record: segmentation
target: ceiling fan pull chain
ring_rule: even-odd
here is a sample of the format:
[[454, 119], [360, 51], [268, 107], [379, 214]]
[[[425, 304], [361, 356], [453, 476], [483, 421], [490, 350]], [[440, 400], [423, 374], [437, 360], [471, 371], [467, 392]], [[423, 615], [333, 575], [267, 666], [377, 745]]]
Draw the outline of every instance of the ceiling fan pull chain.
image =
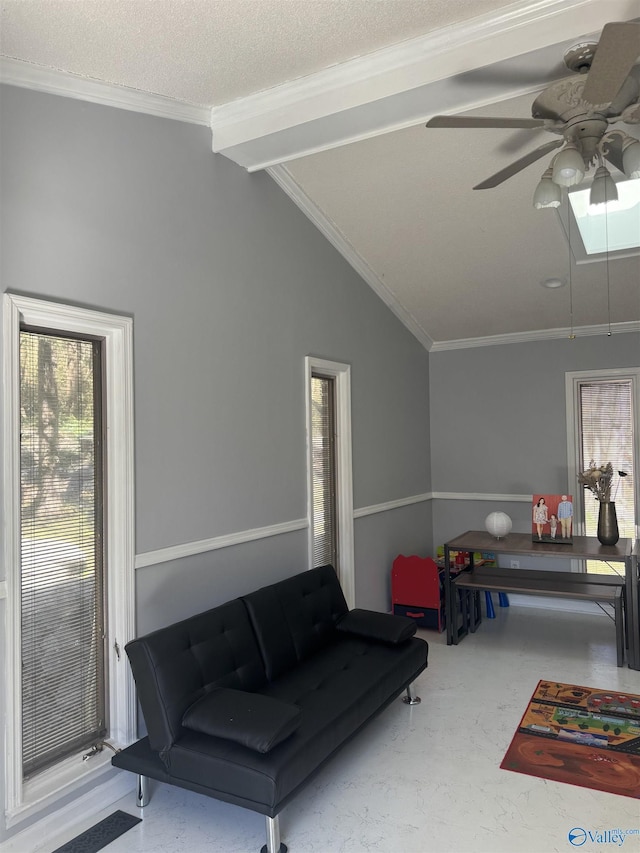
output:
[[568, 272], [569, 294], [570, 326], [570, 331], [569, 340], [575, 340], [574, 326], [573, 307], [572, 271], [572, 259], [571, 236], [571, 215], [569, 197], [567, 191], [566, 195], [567, 205], [567, 227], [568, 249]]

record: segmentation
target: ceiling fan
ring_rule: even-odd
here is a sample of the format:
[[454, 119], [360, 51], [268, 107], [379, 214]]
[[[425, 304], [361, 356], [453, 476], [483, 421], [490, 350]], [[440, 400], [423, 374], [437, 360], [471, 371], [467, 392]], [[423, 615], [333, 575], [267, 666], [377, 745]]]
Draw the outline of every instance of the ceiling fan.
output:
[[640, 124], [640, 84], [631, 71], [640, 54], [640, 22], [613, 22], [605, 25], [598, 43], [585, 43], [574, 46], [564, 56], [565, 65], [577, 75], [549, 86], [532, 103], [532, 118], [496, 118], [438, 115], [427, 123], [427, 128], [542, 128], [561, 137], [535, 149], [477, 185], [472, 189], [486, 189], [495, 187], [555, 149], [563, 147], [546, 171], [534, 197], [534, 207], [557, 207], [560, 203], [560, 187], [580, 183], [589, 167], [598, 163], [592, 191], [592, 203], [613, 198], [616, 192], [614, 183], [604, 165], [604, 158], [628, 177], [640, 177], [640, 142], [619, 129], [611, 130], [609, 126], [618, 123]]

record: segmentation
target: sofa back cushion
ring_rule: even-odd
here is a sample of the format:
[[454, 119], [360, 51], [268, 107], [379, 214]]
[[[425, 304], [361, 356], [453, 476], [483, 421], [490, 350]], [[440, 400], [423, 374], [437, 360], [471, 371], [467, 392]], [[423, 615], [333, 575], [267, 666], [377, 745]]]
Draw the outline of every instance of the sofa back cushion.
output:
[[267, 678], [271, 681], [335, 639], [336, 622], [349, 611], [334, 568], [330, 566], [323, 566], [299, 574], [263, 588], [243, 597], [253, 626], [264, 661]]
[[187, 708], [208, 692], [218, 687], [223, 687], [249, 691], [258, 689], [266, 683], [266, 675], [254, 633], [244, 605], [239, 598], [218, 607], [131, 641], [126, 647], [152, 748], [160, 752], [168, 750], [175, 741], [180, 731], [182, 718]]

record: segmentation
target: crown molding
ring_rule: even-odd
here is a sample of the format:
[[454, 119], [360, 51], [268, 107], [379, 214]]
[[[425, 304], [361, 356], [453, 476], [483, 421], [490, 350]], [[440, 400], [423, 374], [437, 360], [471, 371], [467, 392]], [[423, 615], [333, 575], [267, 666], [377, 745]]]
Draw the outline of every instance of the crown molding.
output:
[[391, 292], [346, 239], [332, 221], [326, 216], [300, 187], [285, 166], [275, 166], [267, 169], [267, 172], [354, 269], [358, 274], [374, 291], [405, 326], [428, 351], [434, 342], [413, 316], [402, 306]]
[[412, 314], [405, 309], [382, 281], [346, 239], [335, 225], [317, 206], [296, 182], [286, 166], [279, 165], [268, 168], [267, 172], [382, 300], [427, 351], [431, 352], [558, 339], [569, 339], [582, 337], [612, 334], [640, 332], [640, 321], [630, 321], [618, 323], [575, 327], [548, 329], [444, 341], [433, 341]]
[[492, 336], [434, 342], [430, 348], [431, 352], [487, 346], [492, 346], [517, 343], [533, 342], [556, 339], [570, 339], [592, 336], [601, 336], [628, 333], [640, 332], [640, 321], [627, 321], [618, 323], [593, 325], [570, 328], [559, 328], [543, 330], [536, 330], [519, 333], [511, 333]]
[[210, 107], [186, 103], [163, 96], [83, 77], [66, 72], [47, 68], [7, 57], [0, 57], [0, 81], [5, 84], [117, 108], [200, 125], [208, 126], [210, 122]]

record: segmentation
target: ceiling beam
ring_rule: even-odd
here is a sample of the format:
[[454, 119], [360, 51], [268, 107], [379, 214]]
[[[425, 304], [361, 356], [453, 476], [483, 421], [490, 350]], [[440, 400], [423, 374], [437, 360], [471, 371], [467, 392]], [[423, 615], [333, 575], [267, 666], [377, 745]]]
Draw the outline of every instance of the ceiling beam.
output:
[[[581, 41], [595, 39], [607, 21], [632, 19], [638, 12], [637, 0], [525, 0], [493, 13], [452, 25], [233, 102], [211, 109], [212, 148], [252, 172], [345, 144], [419, 123], [436, 113], [467, 110], [543, 88], [549, 81], [548, 68], [557, 68], [566, 49]], [[463, 86], [458, 76], [488, 66], [499, 67], [502, 62], [505, 75], [503, 86]], [[525, 88], [509, 82], [509, 63], [517, 62], [540, 73], [540, 82]]]

